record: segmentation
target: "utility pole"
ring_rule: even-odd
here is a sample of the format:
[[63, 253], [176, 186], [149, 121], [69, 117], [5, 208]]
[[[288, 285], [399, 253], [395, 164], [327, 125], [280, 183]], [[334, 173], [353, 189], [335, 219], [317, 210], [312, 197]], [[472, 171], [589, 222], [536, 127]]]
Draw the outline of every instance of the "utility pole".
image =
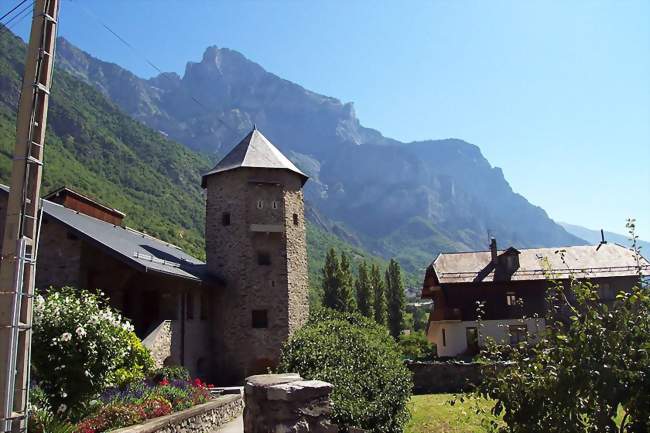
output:
[[26, 432], [29, 383], [32, 312], [41, 205], [40, 192], [48, 105], [54, 59], [59, 0], [35, 0], [34, 10], [17, 118], [16, 139], [2, 247], [0, 268], [0, 432]]

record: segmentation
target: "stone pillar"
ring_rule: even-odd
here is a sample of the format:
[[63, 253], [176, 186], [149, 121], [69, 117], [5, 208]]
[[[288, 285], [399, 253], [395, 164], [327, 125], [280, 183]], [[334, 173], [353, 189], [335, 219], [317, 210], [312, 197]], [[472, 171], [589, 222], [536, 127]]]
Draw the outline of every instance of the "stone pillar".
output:
[[331, 405], [330, 396], [332, 389], [332, 385], [323, 381], [311, 380], [304, 380], [297, 374], [272, 374], [251, 376], [246, 379], [245, 392], [244, 427], [244, 433], [337, 433], [338, 429], [336, 425], [330, 423]]

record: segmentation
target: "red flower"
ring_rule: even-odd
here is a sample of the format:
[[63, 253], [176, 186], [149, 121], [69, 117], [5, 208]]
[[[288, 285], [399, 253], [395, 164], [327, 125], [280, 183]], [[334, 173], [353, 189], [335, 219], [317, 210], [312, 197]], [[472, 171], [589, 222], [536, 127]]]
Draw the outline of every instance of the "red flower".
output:
[[167, 378], [163, 378], [160, 382], [159, 385], [164, 386], [169, 385], [170, 382], [169, 382]]

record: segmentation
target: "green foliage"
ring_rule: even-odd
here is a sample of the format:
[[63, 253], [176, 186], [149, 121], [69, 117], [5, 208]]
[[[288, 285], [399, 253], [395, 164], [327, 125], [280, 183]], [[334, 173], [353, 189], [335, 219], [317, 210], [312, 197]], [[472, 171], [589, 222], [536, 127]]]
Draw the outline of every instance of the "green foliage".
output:
[[339, 273], [337, 280], [338, 286], [338, 295], [337, 310], [345, 312], [353, 312], [357, 310], [356, 296], [354, 282], [349, 258], [346, 253], [341, 253]]
[[377, 323], [381, 325], [386, 325], [388, 320], [387, 317], [387, 306], [386, 291], [379, 267], [373, 264], [370, 270], [370, 283], [374, 292], [374, 318]]
[[404, 324], [405, 303], [404, 288], [401, 273], [400, 265], [396, 260], [392, 259], [391, 260], [385, 274], [387, 299], [388, 305], [388, 326], [393, 337], [398, 339]]
[[402, 334], [399, 339], [398, 344], [404, 358], [409, 360], [420, 361], [432, 360], [436, 353], [434, 345], [428, 341], [424, 333], [420, 332], [412, 332], [407, 334]]
[[67, 421], [61, 419], [53, 414], [51, 411], [37, 408], [33, 408], [29, 413], [28, 430], [29, 433], [74, 433], [76, 429], [75, 425]]
[[383, 327], [357, 313], [341, 313], [326, 309], [320, 309], [312, 314], [307, 325], [294, 334], [283, 348], [279, 371], [300, 373], [302, 377], [326, 381], [334, 385], [332, 397], [334, 408], [333, 421], [342, 427], [354, 426], [373, 432], [401, 432], [409, 417], [407, 403], [410, 396], [412, 381], [410, 373], [403, 363], [397, 345]]
[[97, 394], [107, 386], [114, 385], [119, 371], [119, 377], [125, 380], [143, 374], [146, 368], [151, 367], [150, 355], [136, 342], [137, 338], [133, 332], [133, 327], [108, 305], [105, 299], [100, 295], [68, 287], [56, 291], [51, 289], [45, 293], [45, 298], [39, 295], [35, 300], [34, 307], [32, 356], [33, 376], [47, 395], [55, 411], [64, 413], [71, 409], [75, 410], [85, 400]]
[[109, 383], [113, 383], [120, 387], [124, 387], [131, 383], [142, 381], [150, 374], [154, 367], [154, 362], [149, 351], [144, 346], [141, 341], [134, 332], [123, 330], [124, 338], [129, 342], [129, 350], [123, 361], [123, 367], [119, 368], [109, 376]]
[[160, 383], [164, 380], [171, 382], [176, 381], [190, 381], [190, 376], [189, 372], [185, 367], [177, 365], [172, 366], [165, 366], [155, 370], [151, 376], [152, 380], [156, 383]]
[[359, 264], [358, 271], [358, 276], [355, 284], [357, 296], [357, 304], [359, 312], [365, 317], [372, 318], [374, 310], [374, 292], [370, 280], [369, 270], [367, 263], [364, 261]]
[[[511, 364], [508, 368], [485, 375], [485, 380], [478, 390], [480, 396], [497, 400], [491, 412], [502, 416], [508, 427], [493, 428], [501, 432], [518, 433], [597, 433], [617, 432], [638, 433], [650, 431], [650, 400], [647, 395], [650, 388], [650, 290], [644, 286], [636, 287], [628, 292], [620, 292], [612, 305], [599, 300], [597, 286], [589, 282], [572, 279], [567, 287], [557, 282], [549, 292], [548, 303], [547, 329], [538, 342], [511, 347], [490, 343], [483, 354], [489, 361], [508, 360]], [[617, 422], [616, 415], [621, 407], [626, 414]]]

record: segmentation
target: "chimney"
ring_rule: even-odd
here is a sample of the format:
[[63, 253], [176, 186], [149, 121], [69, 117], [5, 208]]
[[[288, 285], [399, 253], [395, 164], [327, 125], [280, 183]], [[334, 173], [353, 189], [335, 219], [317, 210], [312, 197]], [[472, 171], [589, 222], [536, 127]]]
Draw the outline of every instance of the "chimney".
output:
[[497, 264], [497, 243], [495, 238], [491, 238], [490, 246], [491, 258], [492, 263], [496, 266]]

